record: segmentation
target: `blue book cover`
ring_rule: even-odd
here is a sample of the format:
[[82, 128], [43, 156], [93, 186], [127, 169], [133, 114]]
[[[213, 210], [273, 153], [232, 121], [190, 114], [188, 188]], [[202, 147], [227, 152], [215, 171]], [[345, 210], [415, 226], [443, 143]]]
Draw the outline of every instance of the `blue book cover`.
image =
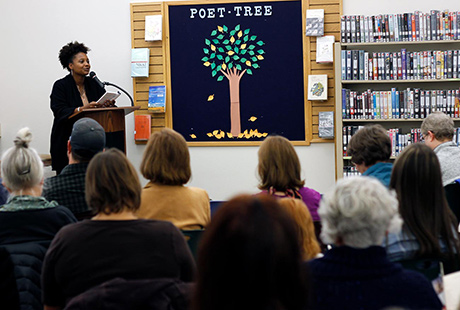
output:
[[166, 87], [163, 85], [159, 86], [150, 86], [149, 89], [148, 110], [154, 112], [160, 112], [164, 113], [165, 112], [166, 92]]
[[342, 89], [342, 118], [345, 119], [347, 118], [346, 107], [347, 89]]

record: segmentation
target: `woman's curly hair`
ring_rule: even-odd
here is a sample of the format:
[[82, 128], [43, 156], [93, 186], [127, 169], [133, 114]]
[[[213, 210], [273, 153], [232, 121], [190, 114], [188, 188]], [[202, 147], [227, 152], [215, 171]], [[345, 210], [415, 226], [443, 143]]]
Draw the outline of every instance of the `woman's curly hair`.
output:
[[91, 50], [83, 44], [76, 41], [72, 42], [71, 42], [66, 45], [62, 47], [59, 53], [59, 60], [64, 69], [66, 69], [70, 71], [69, 65], [72, 61], [75, 55], [81, 52], [87, 54], [87, 52]]

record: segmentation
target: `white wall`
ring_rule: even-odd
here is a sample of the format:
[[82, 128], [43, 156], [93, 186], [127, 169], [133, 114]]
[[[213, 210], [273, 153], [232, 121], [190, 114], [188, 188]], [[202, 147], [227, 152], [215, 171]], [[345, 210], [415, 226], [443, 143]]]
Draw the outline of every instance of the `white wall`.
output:
[[[1, 0], [0, 5], [0, 122], [1, 126], [0, 153], [10, 147], [17, 130], [25, 126], [30, 127], [34, 135], [32, 146], [42, 153], [49, 154], [49, 139], [53, 118], [49, 105], [49, 96], [53, 82], [68, 73], [60, 67], [57, 57], [60, 48], [70, 41], [77, 40], [83, 42], [93, 50], [89, 54], [93, 70], [104, 80], [110, 81], [125, 88], [128, 92], [132, 93], [132, 81], [130, 77], [130, 52], [131, 48], [129, 0], [81, 0], [77, 1], [63, 0], [23, 0], [13, 1]], [[257, 180], [256, 176], [257, 154], [257, 147], [192, 147], [191, 152], [193, 178], [190, 185], [205, 188], [214, 200], [227, 199], [238, 192], [256, 192]], [[307, 185], [323, 193], [334, 184], [334, 144], [315, 144], [307, 147], [297, 147]], [[128, 156], [135, 166], [139, 165], [144, 146], [135, 145], [133, 138], [133, 115], [127, 117], [127, 136]], [[121, 97], [116, 103], [121, 106], [129, 104], [129, 99]], [[358, 8], [363, 1], [348, 1]]]

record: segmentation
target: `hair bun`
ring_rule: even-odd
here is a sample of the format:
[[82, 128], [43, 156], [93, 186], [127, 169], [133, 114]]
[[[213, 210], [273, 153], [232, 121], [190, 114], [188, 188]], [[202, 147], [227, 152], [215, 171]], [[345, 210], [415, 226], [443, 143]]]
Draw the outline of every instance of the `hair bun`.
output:
[[32, 134], [29, 128], [27, 127], [26, 127], [19, 130], [14, 141], [15, 146], [17, 147], [21, 147], [28, 148], [29, 145], [32, 139]]

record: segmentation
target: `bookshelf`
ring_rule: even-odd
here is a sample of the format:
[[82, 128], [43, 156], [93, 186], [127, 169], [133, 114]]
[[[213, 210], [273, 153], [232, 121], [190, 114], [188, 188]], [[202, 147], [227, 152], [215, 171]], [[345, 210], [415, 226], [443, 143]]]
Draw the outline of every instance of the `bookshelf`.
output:
[[[373, 42], [351, 43], [335, 43], [334, 53], [335, 87], [335, 96], [336, 100], [335, 111], [335, 137], [336, 180], [342, 178], [344, 174], [344, 166], [352, 165], [350, 156], [344, 156], [343, 151], [343, 132], [344, 126], [362, 126], [378, 123], [387, 129], [394, 128], [399, 128], [401, 134], [406, 134], [410, 133], [412, 128], [420, 128], [423, 118], [387, 118], [377, 119], [373, 118], [365, 119], [344, 119], [342, 111], [342, 90], [345, 88], [357, 92], [364, 92], [369, 89], [382, 92], [388, 92], [393, 88], [400, 90], [408, 88], [424, 90], [447, 90], [458, 89], [460, 78], [436, 79], [409, 79], [363, 80], [342, 80], [342, 50], [363, 50], [370, 53], [397, 52], [403, 47], [409, 52], [421, 52], [429, 50], [437, 51], [460, 50], [460, 40], [442, 40], [440, 41], [413, 41], [391, 42]], [[454, 118], [457, 127], [460, 122], [460, 118]], [[394, 160], [396, 157], [392, 155], [391, 159]]]

